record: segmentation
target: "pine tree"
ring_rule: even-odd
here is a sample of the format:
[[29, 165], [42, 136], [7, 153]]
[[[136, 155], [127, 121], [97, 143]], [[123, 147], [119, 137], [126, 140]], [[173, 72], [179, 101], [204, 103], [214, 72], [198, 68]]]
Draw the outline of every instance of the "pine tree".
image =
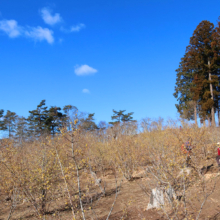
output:
[[132, 112], [130, 113], [124, 114], [122, 120], [124, 122], [129, 122], [133, 121], [133, 122], [137, 120], [133, 120], [133, 117], [131, 115], [135, 114]]
[[0, 131], [4, 131], [8, 128], [5, 126], [4, 117], [4, 111], [2, 108], [0, 111]]
[[[197, 115], [196, 108], [197, 110], [197, 103], [193, 101], [193, 96], [190, 90], [192, 86], [193, 82], [193, 72], [195, 72], [195, 67], [189, 66], [188, 62], [189, 58], [189, 54], [187, 53], [186, 53], [183, 58], [182, 58], [178, 69], [176, 70], [177, 74], [175, 90], [174, 97], [177, 98], [178, 104], [176, 104], [176, 107], [181, 117], [182, 117], [189, 120], [195, 120], [197, 123], [196, 119]], [[190, 111], [191, 105], [192, 101], [194, 105], [193, 107], [195, 110], [194, 112]]]
[[7, 110], [7, 112], [3, 119], [5, 127], [6, 127], [6, 130], [8, 130], [9, 138], [11, 138], [12, 137], [14, 132], [15, 132], [16, 124], [16, 122], [17, 116], [15, 112], [10, 112], [12, 111]]
[[[192, 37], [190, 39], [190, 45], [187, 47], [185, 55], [180, 63], [180, 67], [177, 71], [177, 78], [174, 96], [175, 96], [180, 103], [176, 105], [180, 114], [182, 110], [188, 108], [187, 104], [191, 101], [194, 101], [195, 104], [194, 109], [194, 118], [196, 124], [197, 122], [197, 110], [199, 109], [200, 113], [199, 114], [203, 119], [207, 118], [211, 114], [212, 121], [212, 125], [215, 126], [215, 108], [217, 105], [217, 98], [218, 94], [217, 87], [218, 81], [216, 77], [218, 74], [217, 55], [215, 50], [213, 50], [213, 42], [215, 42], [214, 35], [215, 33], [214, 26], [211, 22], [207, 21], [202, 21], [197, 27], [194, 32]], [[196, 88], [198, 85], [198, 79], [203, 81], [199, 82], [202, 89], [200, 87], [198, 92]], [[188, 119], [192, 119], [192, 115], [191, 117]], [[197, 79], [194, 77], [197, 76]]]
[[66, 115], [61, 112], [61, 108], [60, 107], [52, 106], [48, 111], [47, 118], [46, 116], [45, 123], [45, 128], [47, 129], [48, 133], [52, 134], [53, 136], [57, 133], [60, 133], [60, 130], [63, 126], [66, 116]]
[[211, 22], [207, 21], [202, 21], [197, 27], [192, 36], [190, 40], [190, 44], [189, 51], [193, 59], [192, 61], [197, 65], [198, 74], [204, 76], [204, 81], [203, 85], [204, 91], [201, 100], [200, 104], [202, 111], [211, 112], [212, 126], [215, 126], [215, 98], [216, 90], [213, 86], [216, 82], [215, 74], [217, 74], [216, 55], [214, 50], [213, 52], [212, 44], [214, 41], [214, 32], [215, 34], [214, 26]]
[[133, 117], [131, 115], [135, 114], [133, 112], [125, 114], [123, 113], [127, 110], [123, 110], [115, 111], [113, 108], [113, 116], [111, 116], [111, 119], [115, 121], [111, 122], [108, 123], [113, 125], [117, 124], [121, 124], [119, 123], [124, 122], [134, 121], [133, 119], [132, 121]]
[[84, 119], [82, 119], [81, 118], [80, 123], [79, 127], [83, 130], [90, 131], [97, 130], [98, 128], [98, 127], [94, 121], [95, 120], [94, 117], [95, 113], [91, 114], [87, 114], [89, 115]]
[[39, 136], [44, 133], [48, 131], [47, 127], [45, 123], [46, 123], [46, 119], [48, 118], [48, 112], [47, 108], [48, 108], [45, 103], [45, 100], [42, 100], [35, 110], [29, 111], [30, 114], [27, 120], [29, 123], [29, 131], [30, 135]]
[[111, 116], [111, 119], [115, 121], [111, 122], [109, 122], [109, 124], [113, 124], [112, 125], [120, 123], [122, 121], [124, 114], [124, 112], [127, 110], [121, 110], [117, 111], [113, 109], [113, 116]]
[[[211, 46], [215, 56], [214, 55], [215, 63], [215, 67], [217, 70], [215, 74], [215, 80], [219, 82], [220, 80], [220, 18], [219, 16], [218, 24], [213, 34], [213, 41]], [[220, 126], [220, 89], [219, 84], [216, 83], [216, 86], [214, 91], [217, 91], [218, 93], [219, 94], [215, 94], [215, 104], [217, 109], [218, 115], [218, 123]], [[213, 76], [212, 77], [213, 79]]]
[[[201, 106], [201, 99], [202, 95], [204, 92], [204, 75], [201, 75], [195, 74], [194, 78], [192, 82], [192, 84], [190, 88], [191, 96], [192, 94], [192, 99], [194, 104], [194, 115], [196, 114], [195, 118], [196, 124], [197, 126], [197, 108], [200, 104]], [[202, 110], [200, 107], [199, 114], [200, 118], [200, 122], [203, 123], [205, 121], [207, 112], [206, 111], [202, 111]], [[196, 106], [195, 105], [196, 103]], [[195, 108], [196, 107], [196, 110]]]
[[17, 117], [16, 126], [16, 131], [15, 136], [18, 140], [19, 142], [23, 142], [22, 141], [27, 139], [28, 137], [28, 128], [27, 119], [26, 121], [25, 117], [21, 116], [23, 117]]

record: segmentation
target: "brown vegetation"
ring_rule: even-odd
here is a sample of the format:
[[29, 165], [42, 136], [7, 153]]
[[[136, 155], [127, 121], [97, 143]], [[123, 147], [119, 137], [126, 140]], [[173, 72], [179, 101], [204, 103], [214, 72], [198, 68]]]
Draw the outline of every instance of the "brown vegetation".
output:
[[[117, 125], [104, 131], [94, 132], [82, 132], [79, 128], [72, 131], [62, 130], [61, 134], [54, 137], [42, 137], [31, 142], [16, 143], [13, 139], [6, 139], [0, 142], [0, 219], [217, 219], [220, 211], [218, 205], [220, 198], [218, 187], [219, 181], [218, 170], [215, 159], [216, 153], [215, 143], [219, 141], [219, 128], [198, 128], [184, 123], [181, 130], [174, 123], [170, 123], [164, 128], [162, 124], [154, 122], [145, 132], [134, 135], [135, 126], [127, 126]], [[164, 189], [174, 189], [175, 194], [172, 199], [168, 200], [157, 209], [146, 210], [150, 197], [153, 188]], [[193, 148], [190, 161], [186, 163], [187, 155], [181, 151], [181, 145], [189, 139]]]

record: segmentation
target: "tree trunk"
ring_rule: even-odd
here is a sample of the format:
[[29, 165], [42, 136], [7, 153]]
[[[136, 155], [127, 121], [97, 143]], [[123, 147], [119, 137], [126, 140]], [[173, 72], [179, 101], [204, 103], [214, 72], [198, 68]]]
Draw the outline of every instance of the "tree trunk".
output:
[[210, 117], [208, 117], [207, 121], [208, 119], [208, 127], [210, 127]]
[[197, 103], [195, 101], [194, 106], [194, 115], [195, 125], [198, 126], [197, 119]]
[[[214, 104], [211, 109], [211, 122], [213, 127], [215, 127], [216, 126], [215, 119]], [[210, 83], [210, 88], [211, 98], [214, 102], [213, 90], [213, 87], [211, 82]], [[211, 74], [209, 71], [209, 80], [211, 81]], [[210, 70], [210, 61], [208, 61], [209, 70]]]

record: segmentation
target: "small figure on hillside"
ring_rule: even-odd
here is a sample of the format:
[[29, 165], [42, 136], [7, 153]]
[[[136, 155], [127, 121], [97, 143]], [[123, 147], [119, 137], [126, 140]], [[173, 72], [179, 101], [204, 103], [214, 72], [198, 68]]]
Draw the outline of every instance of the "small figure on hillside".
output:
[[190, 156], [192, 152], [191, 139], [192, 138], [188, 138], [188, 139], [183, 145], [182, 143], [181, 149], [184, 154], [187, 154], [186, 163], [186, 167], [189, 167], [190, 165], [191, 156]]
[[186, 149], [188, 154], [191, 154], [192, 149], [191, 145], [189, 141], [188, 141], [186, 142], [185, 143], [185, 149]]
[[216, 160], [219, 168], [220, 166], [220, 142], [217, 143], [218, 148], [217, 149], [218, 155], [216, 156]]
[[187, 138], [189, 139], [183, 144], [182, 143], [181, 149], [183, 153], [188, 154], [189, 157], [192, 151], [191, 140], [191, 138]]

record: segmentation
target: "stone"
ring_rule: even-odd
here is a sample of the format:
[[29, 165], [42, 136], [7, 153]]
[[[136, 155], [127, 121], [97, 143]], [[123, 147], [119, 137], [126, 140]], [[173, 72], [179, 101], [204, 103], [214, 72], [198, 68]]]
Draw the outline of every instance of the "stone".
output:
[[147, 210], [154, 208], [161, 208], [161, 206], [164, 206], [166, 202], [171, 203], [176, 197], [174, 189], [171, 187], [167, 187], [169, 188], [165, 189], [161, 187], [156, 187], [158, 188], [152, 189], [150, 199], [150, 201], [147, 207]]
[[163, 189], [157, 188], [153, 189], [152, 188], [150, 199], [150, 201], [148, 205], [147, 210], [154, 208], [160, 208], [163, 204], [164, 206], [164, 196]]

